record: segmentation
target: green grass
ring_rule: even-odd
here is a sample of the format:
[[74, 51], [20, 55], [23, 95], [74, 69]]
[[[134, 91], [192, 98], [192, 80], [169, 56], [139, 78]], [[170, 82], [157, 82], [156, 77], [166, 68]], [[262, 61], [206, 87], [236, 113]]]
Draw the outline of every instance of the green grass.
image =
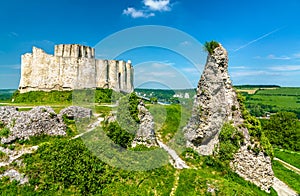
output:
[[276, 113], [277, 112], [284, 111], [289, 112], [293, 112], [297, 114], [298, 118], [300, 118], [300, 88], [296, 88], [280, 87], [282, 88], [268, 89], [262, 89], [258, 90], [255, 94], [251, 94], [243, 93], [246, 97], [246, 101], [245, 103], [247, 108], [250, 112], [253, 115], [259, 117], [257, 116], [262, 116], [266, 114], [266, 112]]
[[[41, 144], [37, 151], [32, 154], [27, 154], [22, 157], [25, 165], [21, 166], [18, 170], [25, 173], [30, 178], [30, 184], [20, 186], [15, 182], [10, 182], [6, 177], [0, 180], [1, 195], [102, 195], [170, 195], [174, 184], [176, 174], [180, 177], [175, 195], [212, 195], [208, 191], [208, 187], [215, 189], [216, 195], [269, 195], [261, 190], [257, 187], [234, 174], [219, 170], [214, 166], [208, 166], [203, 163], [205, 157], [198, 157], [197, 163], [203, 164], [203, 168], [193, 169], [176, 170], [169, 164], [159, 168], [147, 171], [128, 171], [113, 167], [103, 162], [91, 153], [81, 139], [69, 140], [62, 138], [57, 138]], [[188, 163], [193, 165], [193, 162]]]
[[273, 160], [272, 162], [272, 166], [274, 173], [275, 176], [279, 179], [284, 182], [291, 188], [297, 192], [299, 195], [300, 191], [300, 175], [299, 175], [292, 171], [284, 167], [280, 162]]
[[282, 88], [270, 89], [259, 90], [255, 93], [258, 95], [271, 95], [288, 96], [300, 96], [300, 88], [292, 87], [280, 87]]
[[300, 109], [300, 104], [296, 102], [300, 99], [298, 97], [294, 96], [288, 96], [270, 95], [256, 94], [251, 96], [248, 102], [251, 103], [259, 103], [265, 105], [273, 106], [278, 108], [281, 109]]
[[167, 106], [159, 105], [149, 105], [149, 110], [150, 112], [153, 116], [155, 124], [155, 130], [161, 137], [162, 141], [167, 142], [174, 137], [175, 134], [183, 128], [186, 124], [190, 116], [189, 111], [185, 108], [180, 105], [171, 105]]
[[[236, 173], [232, 172], [226, 163], [217, 157], [209, 156], [202, 156], [193, 150], [189, 148], [182, 153], [181, 157], [190, 167], [195, 169], [182, 170], [180, 177], [179, 189], [177, 191], [178, 195], [211, 195], [206, 192], [209, 184], [209, 188], [214, 188], [216, 195], [273, 195], [277, 195], [275, 191], [271, 188], [270, 194], [268, 194], [260, 190], [260, 188], [238, 176]], [[185, 194], [186, 191], [189, 194]]]
[[298, 168], [300, 168], [300, 153], [298, 152], [294, 152], [281, 149], [276, 149], [274, 150], [275, 156], [276, 157], [294, 166]]

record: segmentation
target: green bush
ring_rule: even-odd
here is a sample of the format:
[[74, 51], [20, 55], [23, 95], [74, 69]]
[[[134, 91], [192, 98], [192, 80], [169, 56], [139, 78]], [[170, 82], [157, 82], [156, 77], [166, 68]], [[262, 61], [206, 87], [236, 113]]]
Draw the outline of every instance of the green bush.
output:
[[134, 134], [137, 132], [139, 125], [138, 110], [138, 106], [139, 102], [138, 97], [133, 93], [131, 94], [123, 97], [119, 100], [119, 102], [117, 110], [117, 119], [118, 123], [122, 128], [123, 129], [132, 134]]
[[225, 123], [223, 126], [219, 135], [219, 147], [217, 156], [220, 160], [225, 162], [233, 159], [234, 154], [236, 153], [239, 148], [241, 143], [243, 140], [243, 134], [236, 129], [235, 127], [228, 123]]
[[204, 47], [205, 51], [207, 51], [211, 56], [213, 53], [215, 48], [219, 47], [221, 45], [217, 42], [215, 41], [211, 41], [209, 42], [205, 42]]
[[274, 157], [274, 154], [272, 146], [270, 144], [269, 137], [265, 134], [263, 133], [260, 121], [256, 118], [255, 117], [250, 115], [250, 114], [246, 108], [244, 103], [246, 99], [245, 98], [241, 93], [237, 93], [237, 98], [240, 105], [241, 110], [244, 121], [243, 126], [247, 128], [249, 132], [251, 141], [260, 143], [260, 145], [256, 144], [254, 148], [252, 150], [257, 154], [260, 152], [264, 152], [264, 153], [272, 158]]
[[1, 129], [0, 132], [0, 137], [8, 137], [10, 133], [10, 129], [6, 127], [5, 127]]
[[130, 147], [132, 142], [134, 138], [134, 135], [121, 128], [117, 122], [113, 122], [103, 126], [105, 127], [103, 128], [108, 137], [115, 143], [120, 145], [121, 147], [126, 148]]

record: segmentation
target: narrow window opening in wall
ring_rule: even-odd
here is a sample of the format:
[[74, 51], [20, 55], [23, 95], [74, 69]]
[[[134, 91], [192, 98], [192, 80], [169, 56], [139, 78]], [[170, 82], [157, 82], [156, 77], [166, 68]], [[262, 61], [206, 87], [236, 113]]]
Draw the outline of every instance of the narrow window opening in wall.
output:
[[125, 80], [125, 84], [127, 87], [127, 67], [125, 65], [125, 74], [124, 72]]
[[109, 72], [110, 68], [109, 63], [105, 61], [105, 63], [107, 66], [106, 73], [107, 71], [106, 76], [106, 82], [108, 83], [110, 78], [109, 77]]
[[79, 51], [78, 57], [82, 57], [82, 51], [80, 46]]
[[119, 89], [121, 89], [121, 73], [118, 73], [118, 79]]

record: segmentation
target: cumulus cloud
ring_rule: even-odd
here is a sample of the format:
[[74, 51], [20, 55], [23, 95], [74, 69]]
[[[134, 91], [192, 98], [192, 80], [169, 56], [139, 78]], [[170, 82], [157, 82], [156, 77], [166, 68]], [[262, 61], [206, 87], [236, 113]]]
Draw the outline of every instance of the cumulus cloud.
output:
[[143, 8], [141, 9], [137, 9], [133, 7], [128, 7], [128, 8], [123, 10], [123, 15], [131, 16], [133, 18], [147, 18], [155, 16], [155, 13], [153, 12], [160, 12], [171, 11], [170, 2], [170, 0], [142, 0]]
[[145, 0], [143, 1], [145, 6], [147, 6], [150, 10], [157, 11], [169, 11], [171, 10], [170, 5], [170, 0]]
[[147, 11], [145, 10], [136, 10], [135, 8], [129, 7], [127, 9], [123, 10], [123, 14], [126, 15], [128, 15], [132, 17], [133, 18], [148, 18], [156, 15], [153, 13], [147, 13]]

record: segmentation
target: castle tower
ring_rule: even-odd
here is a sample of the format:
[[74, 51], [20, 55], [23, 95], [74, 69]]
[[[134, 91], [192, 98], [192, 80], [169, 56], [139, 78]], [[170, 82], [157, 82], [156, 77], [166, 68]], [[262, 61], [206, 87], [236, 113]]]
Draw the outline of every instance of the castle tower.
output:
[[23, 93], [31, 91], [41, 91], [64, 90], [82, 89], [89, 88], [110, 88], [116, 91], [120, 91], [129, 93], [133, 91], [133, 80], [132, 67], [128, 65], [123, 61], [95, 59], [95, 52], [94, 48], [77, 44], [61, 44], [55, 46], [54, 55], [50, 55], [46, 53], [41, 49], [34, 47], [33, 46], [32, 53], [22, 54], [21, 75], [19, 86], [20, 93]]

